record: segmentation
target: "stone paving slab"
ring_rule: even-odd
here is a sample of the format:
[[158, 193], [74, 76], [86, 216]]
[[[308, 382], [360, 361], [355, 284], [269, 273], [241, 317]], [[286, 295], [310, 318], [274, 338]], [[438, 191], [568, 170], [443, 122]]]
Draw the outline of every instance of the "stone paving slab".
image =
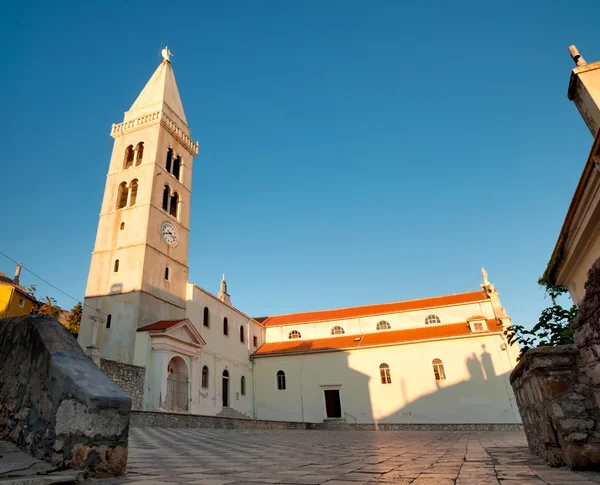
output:
[[77, 481], [83, 477], [82, 473], [75, 471], [66, 471], [56, 472], [53, 466], [47, 462], [36, 459], [21, 450], [13, 443], [4, 441], [0, 441], [0, 485], [45, 485], [60, 484], [81, 483]]
[[241, 430], [186, 428], [131, 428], [127, 475], [121, 478], [88, 482], [106, 485], [163, 485], [182, 484], [205, 485], [388, 485], [481, 485], [522, 485], [535, 484], [558, 485], [585, 485], [600, 484], [600, 472], [575, 472], [562, 468], [552, 468], [528, 451], [525, 435], [520, 431], [414, 431], [290, 430]]

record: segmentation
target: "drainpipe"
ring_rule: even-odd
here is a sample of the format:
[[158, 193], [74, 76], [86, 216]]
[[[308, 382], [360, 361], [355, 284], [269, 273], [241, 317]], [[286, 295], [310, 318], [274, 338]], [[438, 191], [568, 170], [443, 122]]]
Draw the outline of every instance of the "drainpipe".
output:
[[305, 420], [304, 416], [303, 397], [302, 376], [302, 370], [304, 362], [304, 358], [302, 358], [299, 375], [299, 379], [301, 395], [300, 397], [301, 401], [301, 411], [302, 421], [304, 424]]
[[250, 356], [250, 360], [252, 364], [252, 377], [253, 389], [252, 402], [253, 408], [252, 406], [254, 418], [257, 419], [256, 416], [257, 416], [256, 411], [256, 368], [254, 359]]

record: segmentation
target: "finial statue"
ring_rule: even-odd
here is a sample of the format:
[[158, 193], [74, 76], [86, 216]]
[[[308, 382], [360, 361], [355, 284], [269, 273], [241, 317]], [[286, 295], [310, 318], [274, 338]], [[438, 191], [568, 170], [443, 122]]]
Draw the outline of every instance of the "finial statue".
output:
[[227, 284], [225, 280], [225, 274], [222, 275], [221, 288], [221, 292], [226, 293], [227, 293]]
[[167, 45], [165, 48], [163, 48], [161, 52], [163, 59], [169, 62], [170, 62], [170, 57], [172, 57], [172, 54]]
[[483, 282], [486, 287], [487, 286], [489, 285], [488, 275], [487, 271], [483, 268], [482, 269]]
[[587, 63], [576, 47], [575, 45], [572, 45], [568, 47], [572, 58], [576, 65], [577, 66], [582, 66], [587, 64]]

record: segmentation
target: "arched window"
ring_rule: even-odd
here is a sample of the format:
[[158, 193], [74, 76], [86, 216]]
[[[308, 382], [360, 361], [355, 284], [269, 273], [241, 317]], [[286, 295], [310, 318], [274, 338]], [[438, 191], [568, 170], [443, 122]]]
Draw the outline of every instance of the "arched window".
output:
[[130, 185], [130, 195], [129, 206], [131, 206], [135, 205], [137, 197], [138, 185], [138, 179], [133, 179]]
[[229, 377], [229, 373], [228, 370], [224, 370], [223, 373], [223, 377], [227, 377], [227, 378]]
[[435, 379], [436, 381], [445, 380], [446, 378], [443, 362], [439, 359], [435, 358], [432, 362]]
[[112, 314], [108, 313], [106, 319], [106, 327], [107, 329], [111, 328], [112, 318]]
[[120, 230], [124, 230], [125, 228], [125, 222], [121, 222], [120, 226]]
[[391, 325], [386, 321], [381, 321], [377, 323], [376, 329], [379, 330], [387, 330], [391, 329]]
[[284, 371], [280, 370], [279, 370], [276, 375], [277, 379], [277, 389], [280, 390], [285, 390], [286, 388], [286, 382], [285, 375]]
[[425, 324], [436, 324], [441, 323], [441, 322], [440, 318], [436, 315], [434, 314], [430, 314], [429, 316], [428, 314], [425, 320]]
[[178, 215], [178, 211], [179, 197], [177, 193], [178, 192], [174, 192], [170, 199], [170, 205], [169, 212], [171, 216], [177, 217]]
[[124, 160], [124, 169], [127, 169], [133, 166], [134, 156], [134, 150], [133, 145], [129, 145], [126, 149], [125, 151]]
[[165, 185], [163, 191], [163, 195], [162, 208], [164, 211], [168, 211], [169, 202], [170, 196], [170, 189], [168, 185]]
[[127, 203], [128, 195], [127, 183], [126, 182], [122, 182], [121, 184], [120, 182], [118, 189], [117, 198], [116, 209], [120, 209], [126, 207]]
[[297, 339], [301, 338], [301, 334], [300, 332], [296, 330], [291, 330], [288, 335], [288, 339]]
[[245, 377], [243, 376], [242, 375], [240, 385], [241, 395], [245, 395], [246, 393], [246, 386]]
[[241, 325], [240, 328], [240, 342], [244, 343], [245, 339], [245, 334], [243, 325]]
[[143, 159], [144, 148], [144, 144], [143, 142], [139, 142], [136, 147], [136, 160], [135, 165], [137, 166], [141, 164]]
[[203, 313], [203, 324], [205, 327], [209, 327], [209, 309], [206, 307], [205, 306]]
[[223, 333], [224, 335], [228, 335], [228, 320], [226, 316], [223, 320]]
[[117, 273], [119, 269], [119, 259], [116, 259], [114, 262], [114, 267], [113, 269], [115, 273]]
[[345, 334], [345, 330], [340, 326], [337, 325], [331, 328], [331, 335], [334, 335]]
[[391, 384], [391, 375], [389, 365], [385, 363], [382, 363], [379, 367], [380, 371], [381, 379], [382, 384]]
[[180, 180], [181, 164], [181, 158], [178, 154], [173, 163], [173, 169], [172, 173], [174, 177], [178, 180]]
[[170, 147], [167, 151], [166, 162], [166, 171], [170, 173], [171, 173], [172, 164], [173, 152], [173, 151]]
[[164, 275], [164, 279], [167, 281], [169, 281], [170, 274], [169, 273], [169, 268], [167, 265], [165, 268]]
[[207, 366], [203, 366], [202, 371], [202, 380], [201, 382], [202, 388], [208, 388], [209, 375], [208, 368]]

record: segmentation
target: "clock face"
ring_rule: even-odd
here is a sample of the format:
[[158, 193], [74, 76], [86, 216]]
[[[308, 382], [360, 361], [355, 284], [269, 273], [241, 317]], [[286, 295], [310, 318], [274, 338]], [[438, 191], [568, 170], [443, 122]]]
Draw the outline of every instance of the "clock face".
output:
[[161, 233], [163, 238], [165, 242], [171, 246], [176, 246], [178, 243], [178, 233], [176, 227], [172, 223], [168, 221], [164, 221], [161, 226]]

